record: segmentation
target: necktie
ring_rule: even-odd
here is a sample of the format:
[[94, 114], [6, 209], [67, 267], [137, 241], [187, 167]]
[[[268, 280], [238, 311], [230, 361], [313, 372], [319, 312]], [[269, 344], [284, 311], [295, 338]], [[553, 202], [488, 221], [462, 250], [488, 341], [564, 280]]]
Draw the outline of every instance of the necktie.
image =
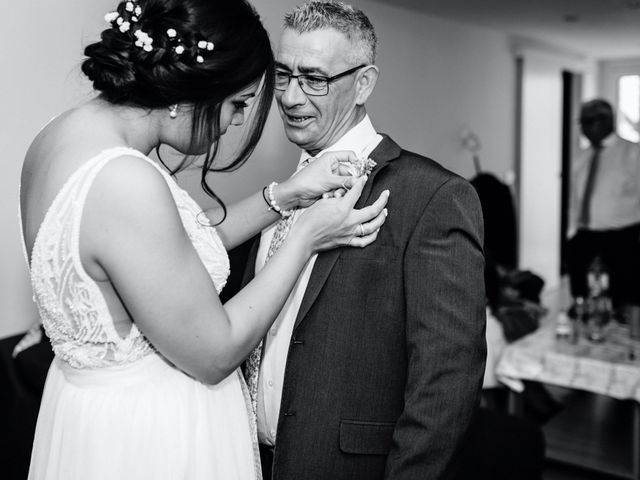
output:
[[590, 213], [591, 201], [594, 189], [598, 169], [600, 161], [600, 154], [602, 149], [602, 145], [593, 145], [593, 154], [590, 163], [582, 199], [578, 220], [578, 225], [585, 228], [588, 228], [590, 220]]
[[[246, 362], [246, 366], [245, 375], [254, 415], [257, 415], [257, 401], [259, 372], [263, 352], [264, 340], [261, 340], [259, 344], [252, 350]], [[279, 220], [274, 231], [265, 260], [265, 265], [280, 247], [284, 241], [294, 221], [295, 213]], [[310, 163], [311, 158], [307, 158], [299, 164], [297, 171], [299, 171]]]

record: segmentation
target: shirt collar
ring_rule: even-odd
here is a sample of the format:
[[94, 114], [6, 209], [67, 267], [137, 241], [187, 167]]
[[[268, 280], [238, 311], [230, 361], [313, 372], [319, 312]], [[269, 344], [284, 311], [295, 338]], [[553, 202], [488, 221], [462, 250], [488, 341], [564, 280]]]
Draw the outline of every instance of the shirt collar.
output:
[[601, 141], [601, 147], [604, 148], [610, 147], [616, 143], [618, 138], [617, 134], [613, 133], [610, 134]]
[[[348, 131], [337, 141], [332, 145], [324, 149], [314, 156], [317, 157], [326, 152], [345, 150], [350, 150], [354, 152], [359, 156], [368, 156], [377, 145], [382, 138], [375, 130], [368, 115], [366, 115], [362, 120]], [[300, 163], [311, 157], [309, 153], [303, 150], [301, 154]]]

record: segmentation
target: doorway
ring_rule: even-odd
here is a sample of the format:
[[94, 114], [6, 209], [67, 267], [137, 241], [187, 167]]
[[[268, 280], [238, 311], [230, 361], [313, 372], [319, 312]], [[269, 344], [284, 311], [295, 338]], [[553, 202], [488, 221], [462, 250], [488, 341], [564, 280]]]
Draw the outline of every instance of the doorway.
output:
[[561, 202], [560, 213], [560, 260], [559, 264], [561, 276], [567, 273], [566, 263], [569, 221], [569, 207], [571, 180], [572, 159], [579, 146], [579, 130], [577, 126], [577, 122], [582, 94], [582, 75], [568, 70], [562, 70], [562, 132], [560, 186], [561, 190], [560, 197]]

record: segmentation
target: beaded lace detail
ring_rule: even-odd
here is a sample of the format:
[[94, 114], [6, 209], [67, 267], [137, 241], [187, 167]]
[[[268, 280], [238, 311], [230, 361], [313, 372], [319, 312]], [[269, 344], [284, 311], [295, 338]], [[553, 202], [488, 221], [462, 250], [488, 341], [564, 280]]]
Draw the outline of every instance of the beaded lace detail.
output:
[[95, 368], [130, 363], [143, 357], [154, 351], [153, 347], [134, 324], [125, 339], [117, 333], [105, 300], [97, 284], [91, 279], [82, 266], [79, 254], [79, 235], [82, 212], [88, 192], [96, 175], [109, 160], [124, 155], [135, 156], [149, 162], [161, 172], [170, 188], [186, 231], [204, 265], [209, 273], [218, 292], [225, 286], [230, 267], [227, 254], [215, 228], [211, 226], [197, 203], [163, 170], [139, 151], [124, 147], [116, 147], [104, 151], [91, 159], [71, 175], [48, 209], [35, 240], [30, 269], [34, 298], [44, 327], [51, 341], [54, 351], [59, 358], [76, 368]]

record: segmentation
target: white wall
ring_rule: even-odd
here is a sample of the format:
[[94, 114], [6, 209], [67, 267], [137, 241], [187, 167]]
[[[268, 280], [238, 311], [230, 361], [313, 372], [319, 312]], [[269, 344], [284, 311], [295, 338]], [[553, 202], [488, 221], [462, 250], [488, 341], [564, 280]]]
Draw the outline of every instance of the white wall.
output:
[[546, 288], [556, 288], [560, 279], [560, 235], [562, 151], [562, 70], [583, 74], [583, 94], [591, 95], [593, 91], [593, 62], [556, 53], [527, 48], [517, 50], [517, 55], [523, 59], [522, 85], [522, 125], [520, 153], [521, 159], [519, 202], [519, 265], [521, 269], [529, 269], [545, 278]]
[[[465, 129], [472, 129], [482, 141], [480, 156], [484, 169], [502, 175], [513, 168], [514, 146], [515, 85], [513, 57], [505, 34], [447, 21], [370, 0], [355, 3], [367, 13], [376, 27], [380, 39], [379, 62], [381, 77], [368, 108], [378, 129], [389, 134], [406, 148], [432, 157], [463, 176], [470, 177], [474, 174], [470, 155], [460, 146], [460, 134]], [[60, 0], [56, 2], [16, 2], [11, 18], [0, 31], [6, 73], [0, 79], [4, 110], [0, 131], [4, 155], [4, 174], [0, 179], [0, 218], [3, 228], [0, 246], [0, 337], [24, 330], [35, 318], [20, 242], [16, 215], [19, 173], [22, 159], [31, 139], [42, 125], [57, 113], [87, 96], [87, 87], [78, 70], [83, 46], [103, 28], [103, 16], [116, 2], [101, 0]], [[254, 190], [274, 179], [284, 179], [297, 160], [297, 151], [284, 138], [281, 125], [274, 110], [256, 154], [238, 173], [220, 175], [213, 185], [227, 202]], [[276, 43], [283, 12], [300, 2], [296, 0], [255, 0], [255, 4]], [[179, 179], [203, 205], [212, 203], [198, 189], [195, 172], [189, 172]]]
[[2, 162], [3, 173], [0, 177], [0, 223], [2, 227], [0, 238], [0, 337], [23, 330], [38, 317], [32, 303], [25, 261], [22, 253], [17, 216], [19, 176], [22, 160], [31, 140], [42, 126], [57, 113], [86, 95], [87, 91], [80, 79], [78, 67], [85, 39], [94, 37], [103, 25], [103, 14], [113, 7], [113, 2], [104, 0], [61, 0], [63, 1], [14, 2], [0, 32], [3, 68], [0, 83], [3, 113], [0, 117], [0, 143], [3, 155]]
[[633, 58], [631, 59], [619, 59], [599, 62], [599, 77], [601, 88], [601, 93], [602, 97], [608, 100], [614, 107], [618, 104], [617, 93], [617, 84], [620, 77], [626, 75], [636, 75], [640, 74], [640, 58]]
[[530, 269], [554, 284], [559, 271], [560, 209], [561, 135], [562, 78], [557, 64], [550, 62], [544, 56], [528, 55], [524, 61], [522, 99], [523, 116], [522, 121], [521, 178], [528, 179], [520, 185], [519, 237], [521, 241], [519, 264], [523, 269]]

